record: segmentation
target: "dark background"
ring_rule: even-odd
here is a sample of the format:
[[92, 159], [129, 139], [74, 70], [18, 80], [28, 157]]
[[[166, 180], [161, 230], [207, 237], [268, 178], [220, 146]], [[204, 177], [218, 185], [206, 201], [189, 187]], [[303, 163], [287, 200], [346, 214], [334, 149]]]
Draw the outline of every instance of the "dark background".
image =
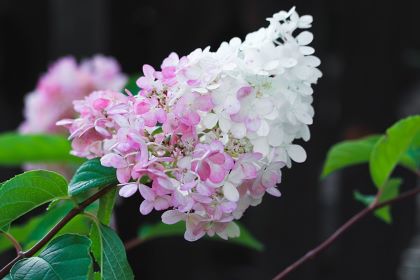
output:
[[[319, 175], [327, 149], [337, 141], [380, 132], [400, 118], [410, 113], [420, 113], [420, 39], [420, 0], [378, 1], [297, 0], [293, 1], [233, 0], [191, 1], [150, 1], [52, 0], [48, 1], [0, 0], [0, 131], [14, 130], [22, 120], [23, 96], [34, 88], [37, 80], [49, 63], [63, 55], [72, 54], [79, 58], [101, 53], [116, 56], [125, 73], [139, 73], [144, 62], [158, 67], [163, 58], [173, 51], [185, 55], [197, 48], [209, 45], [215, 48], [222, 42], [236, 35], [244, 38], [245, 34], [266, 25], [265, 18], [280, 10], [286, 10], [296, 4], [299, 14], [310, 14], [314, 16], [313, 32], [315, 36], [314, 43], [324, 76], [315, 87], [315, 121], [311, 128], [312, 140], [304, 145], [308, 153], [308, 160], [284, 172], [283, 182], [280, 187], [284, 197], [278, 199], [267, 195], [260, 206], [249, 209], [242, 221], [266, 247], [262, 253], [220, 242], [202, 241], [189, 243], [181, 238], [170, 238], [146, 243], [127, 255], [138, 279], [269, 279], [320, 241], [362, 207], [352, 199], [352, 191], [357, 189], [365, 193], [374, 193], [374, 188], [369, 178], [367, 166], [354, 167], [320, 182]], [[367, 279], [371, 280], [420, 279], [419, 273], [411, 278], [398, 277], [407, 269], [402, 258], [403, 251], [413, 246], [412, 239], [419, 232], [416, 228], [417, 213], [414, 201], [409, 201], [392, 209], [397, 217], [392, 225], [387, 225], [371, 217], [364, 220], [318, 258], [299, 269], [289, 279], [317, 279], [328, 280]], [[124, 201], [117, 209], [117, 226], [124, 241], [134, 237], [139, 224], [158, 220], [160, 215], [142, 216], [138, 213], [138, 197]], [[403, 170], [396, 171], [407, 178], [402, 189], [408, 189], [416, 184], [415, 179]], [[5, 180], [20, 170], [0, 169], [0, 179]]]

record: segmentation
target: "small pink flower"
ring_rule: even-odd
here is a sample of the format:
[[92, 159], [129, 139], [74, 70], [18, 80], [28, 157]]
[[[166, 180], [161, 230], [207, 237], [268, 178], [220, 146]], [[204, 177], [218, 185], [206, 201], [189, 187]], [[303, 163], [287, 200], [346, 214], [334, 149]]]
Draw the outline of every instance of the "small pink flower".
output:
[[140, 211], [143, 215], [147, 215], [148, 214], [154, 209], [160, 211], [160, 210], [164, 210], [170, 207], [170, 197], [167, 195], [158, 196], [152, 189], [144, 185], [140, 184], [139, 188], [140, 192], [140, 193], [144, 199], [140, 206]]
[[213, 183], [219, 183], [223, 181], [226, 176], [233, 166], [233, 161], [231, 157], [224, 152], [222, 143], [216, 140], [209, 144], [198, 144], [193, 154], [192, 169], [197, 172], [203, 182], [209, 179]]
[[144, 76], [141, 77], [137, 80], [136, 84], [137, 84], [140, 89], [141, 87], [143, 94], [147, 94], [151, 93], [153, 89], [159, 89], [163, 88], [159, 81], [156, 80], [157, 76], [157, 73], [153, 67], [147, 64], [146, 64], [144, 65], [143, 66], [143, 72]]

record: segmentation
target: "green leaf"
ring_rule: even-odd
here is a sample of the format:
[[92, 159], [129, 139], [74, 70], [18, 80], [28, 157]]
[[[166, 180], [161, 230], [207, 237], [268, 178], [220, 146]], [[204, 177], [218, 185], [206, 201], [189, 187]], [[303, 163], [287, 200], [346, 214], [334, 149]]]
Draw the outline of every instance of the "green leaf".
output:
[[381, 135], [374, 135], [368, 137], [356, 140], [352, 140], [341, 142], [335, 145], [329, 150], [323, 169], [321, 177], [324, 178], [333, 172], [338, 170], [342, 168], [358, 164], [368, 162], [373, 147], [379, 139]]
[[[24, 224], [14, 225], [11, 226], [8, 232], [22, 245], [23, 249], [28, 249], [34, 245], [39, 240], [61, 219], [74, 207], [73, 203], [70, 201], [62, 201], [61, 203], [51, 208], [46, 212], [32, 218]], [[57, 236], [69, 233], [75, 233], [83, 235], [88, 235], [89, 233], [91, 222], [84, 216], [79, 215], [74, 218], [62, 229], [55, 235]], [[12, 244], [5, 238], [0, 238], [0, 254], [9, 249], [13, 248]], [[91, 204], [86, 211], [94, 210], [93, 208], [98, 206], [95, 204]]]
[[131, 92], [133, 95], [137, 95], [140, 89], [139, 88], [136, 83], [136, 82], [140, 76], [136, 74], [135, 75], [131, 75], [128, 80], [124, 88]]
[[101, 165], [100, 160], [97, 158], [85, 162], [80, 166], [71, 180], [69, 186], [69, 194], [74, 196], [85, 192], [94, 188], [100, 188], [119, 183], [116, 177], [116, 172], [114, 168], [105, 167]]
[[59, 135], [37, 134], [0, 133], [0, 165], [9, 166], [21, 165], [25, 163], [35, 163], [64, 162], [80, 164], [84, 161], [83, 159], [70, 155], [71, 146], [69, 141], [63, 136]]
[[111, 190], [106, 194], [100, 198], [99, 203], [99, 207], [97, 216], [100, 222], [106, 225], [109, 225], [111, 218], [116, 199], [117, 189], [118, 188], [115, 188]]
[[92, 241], [92, 253], [100, 267], [101, 279], [105, 280], [112, 279], [134, 279], [134, 275], [128, 262], [125, 250], [124, 245], [116, 233], [112, 229], [105, 225], [101, 224], [97, 224], [92, 229], [91, 237]]
[[12, 222], [24, 214], [43, 204], [59, 198], [63, 198], [67, 196], [67, 183], [64, 177], [54, 172], [39, 170], [34, 171], [29, 171], [19, 175], [5, 182], [3, 186], [0, 189], [0, 227]]
[[10, 228], [10, 223], [9, 223], [5, 225], [0, 228], [0, 231], [8, 232]]
[[61, 280], [66, 279], [83, 280], [87, 278], [88, 272], [91, 265], [91, 259], [89, 255], [90, 240], [86, 237], [77, 235], [67, 234], [54, 239], [37, 257], [33, 257], [19, 261], [12, 267], [10, 274], [11, 279], [16, 280], [42, 280], [46, 279], [53, 280]]
[[406, 167], [415, 172], [417, 172], [420, 168], [420, 132], [419, 134], [418, 132], [413, 141], [406, 152], [402, 157], [401, 159], [401, 163]]
[[163, 129], [161, 125], [160, 127], [156, 128], [152, 133], [151, 135], [154, 136], [163, 132]]
[[[402, 182], [402, 180], [398, 178], [393, 178], [388, 181], [385, 185], [385, 187], [381, 190], [381, 194], [378, 201], [380, 203], [394, 198], [398, 196], [399, 192], [399, 188]], [[374, 212], [375, 216], [376, 216], [382, 220], [387, 223], [392, 223], [392, 217], [390, 209], [390, 206], [386, 206], [379, 209]], [[354, 198], [358, 201], [362, 203], [367, 206], [370, 206], [375, 200], [376, 195], [365, 195], [355, 190], [354, 194]]]
[[363, 194], [358, 191], [354, 191], [353, 196], [354, 194], [354, 199], [359, 202], [360, 202], [366, 206], [370, 206], [375, 200], [376, 195], [367, 195]]
[[383, 187], [397, 164], [408, 150], [416, 138], [418, 133], [420, 133], [420, 115], [406, 118], [396, 123], [386, 131], [386, 135], [382, 136], [375, 145], [370, 156], [370, 171], [372, 179], [376, 186], [379, 188]]
[[[160, 238], [176, 236], [183, 236], [185, 232], [185, 222], [182, 221], [172, 225], [165, 224], [161, 222], [151, 225], [145, 225], [140, 228], [138, 233], [138, 237], [143, 241], [148, 241], [153, 239]], [[240, 229], [240, 236], [237, 238], [231, 238], [227, 241], [222, 239], [218, 237], [213, 237], [208, 239], [227, 242], [232, 243], [246, 247], [254, 250], [261, 251], [264, 249], [264, 245], [254, 237], [252, 235], [245, 227], [237, 223]]]

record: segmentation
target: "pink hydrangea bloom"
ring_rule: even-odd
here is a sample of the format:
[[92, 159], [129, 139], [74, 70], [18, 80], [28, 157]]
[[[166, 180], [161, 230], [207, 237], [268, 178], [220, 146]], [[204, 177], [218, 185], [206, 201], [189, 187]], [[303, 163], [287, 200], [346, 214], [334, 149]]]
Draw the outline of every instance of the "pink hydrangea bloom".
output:
[[[52, 133], [67, 134], [66, 130], [61, 127], [56, 125], [56, 122], [64, 118], [73, 118], [78, 114], [73, 107], [73, 101], [84, 98], [93, 91], [102, 89], [119, 90], [123, 89], [127, 79], [126, 75], [122, 74], [118, 63], [114, 58], [97, 55], [89, 59], [83, 60], [79, 66], [73, 57], [64, 57], [55, 62], [40, 79], [34, 91], [28, 94], [25, 99], [24, 121], [19, 128], [20, 133]], [[74, 168], [67, 165], [47, 164], [27, 164], [23, 167], [28, 170], [35, 169], [46, 169], [56, 171], [70, 177], [74, 171]], [[76, 141], [73, 145], [84, 145]], [[93, 136], [92, 132], [87, 132]]]
[[[149, 65], [143, 65], [143, 76], [138, 79], [139, 91], [127, 96], [111, 91], [97, 91], [74, 104], [79, 117], [59, 122], [70, 130], [74, 155], [88, 158], [101, 157], [102, 165], [116, 168], [118, 180], [121, 184], [120, 195], [126, 197], [139, 193], [143, 199], [140, 205], [140, 212], [145, 215], [154, 210], [166, 210], [162, 216], [163, 223], [172, 224], [182, 220], [186, 222], [185, 239], [193, 241], [207, 235], [217, 235], [225, 239], [239, 236], [239, 229], [234, 221], [240, 218], [249, 207], [259, 205], [266, 193], [276, 196], [281, 196], [277, 186], [281, 181], [281, 169], [285, 166], [291, 167], [292, 161], [303, 162], [307, 156], [302, 147], [293, 143], [295, 139], [310, 140], [309, 128], [314, 112], [312, 106], [312, 86], [322, 74], [317, 68], [320, 62], [308, 45], [313, 37], [307, 30], [294, 37], [293, 33], [299, 29], [309, 28], [312, 20], [310, 16], [299, 17], [293, 9], [287, 12], [282, 11], [269, 18], [269, 26], [249, 34], [243, 42], [238, 38], [225, 42], [215, 51], [198, 49], [183, 58], [172, 52], [163, 62], [158, 70]], [[141, 183], [141, 179], [146, 176], [152, 181], [149, 187]]]
[[56, 133], [63, 133], [62, 127], [56, 126], [56, 122], [64, 118], [72, 118], [77, 115], [73, 108], [73, 101], [83, 98], [95, 90], [113, 90], [117, 91], [123, 89], [127, 79], [125, 75], [121, 73], [120, 67], [118, 63], [115, 59], [96, 54], [93, 58], [85, 60], [79, 65], [73, 57], [64, 57], [55, 62], [40, 79], [35, 90], [27, 95], [25, 99], [25, 108], [24, 113], [25, 119], [19, 129], [23, 133], [39, 133], [43, 132]]

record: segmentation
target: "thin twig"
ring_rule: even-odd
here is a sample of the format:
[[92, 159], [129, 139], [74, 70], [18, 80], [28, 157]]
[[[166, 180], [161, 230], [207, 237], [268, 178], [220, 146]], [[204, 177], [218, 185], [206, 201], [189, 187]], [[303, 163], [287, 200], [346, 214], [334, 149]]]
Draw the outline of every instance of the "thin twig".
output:
[[19, 242], [9, 233], [5, 231], [0, 231], [0, 234], [4, 235], [13, 245], [15, 249], [18, 256], [21, 254], [23, 250]]
[[328, 238], [318, 246], [311, 250], [295, 262], [282, 271], [276, 276], [272, 280], [281, 280], [283, 279], [298, 268], [303, 264], [318, 255], [327, 248], [340, 237], [350, 228], [369, 214], [382, 207], [396, 203], [415, 196], [420, 193], [420, 188], [415, 188], [415, 189], [405, 192], [398, 196], [393, 199], [388, 200], [380, 203], [375, 203], [358, 213], [349, 220], [338, 229]]
[[95, 194], [79, 204], [75, 207], [54, 226], [42, 239], [35, 244], [32, 248], [25, 252], [23, 252], [10, 262], [4, 267], [0, 271], [0, 280], [7, 275], [14, 264], [21, 259], [31, 257], [47, 244], [64, 226], [76, 216], [84, 211], [85, 208], [94, 202], [108, 192], [114, 186], [109, 186], [104, 188]]
[[137, 238], [134, 238], [128, 241], [124, 244], [126, 251], [129, 251], [133, 249], [138, 246], [144, 242], [144, 240], [139, 238], [140, 237], [135, 237]]

